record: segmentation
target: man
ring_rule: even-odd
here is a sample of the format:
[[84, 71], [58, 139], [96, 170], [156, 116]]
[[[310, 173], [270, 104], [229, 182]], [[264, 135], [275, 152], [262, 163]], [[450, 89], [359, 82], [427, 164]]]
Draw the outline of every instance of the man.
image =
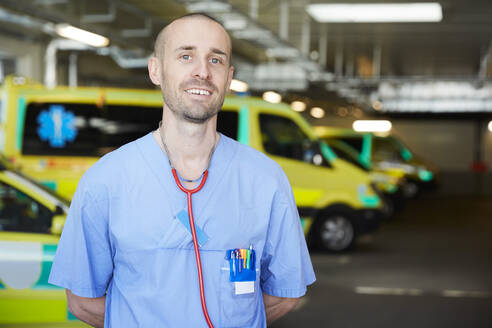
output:
[[[206, 178], [203, 188], [193, 195], [193, 215], [199, 236], [206, 306], [214, 327], [262, 327], [290, 311], [315, 279], [290, 186], [285, 175], [278, 165], [262, 154], [216, 132], [217, 114], [222, 105], [233, 75], [230, 38], [222, 26], [206, 15], [192, 14], [173, 21], [157, 37], [154, 56], [149, 61], [149, 76], [153, 83], [160, 86], [165, 100], [161, 124], [157, 130], [103, 157], [82, 178], [75, 193], [50, 276], [50, 282], [66, 288], [69, 308], [79, 319], [97, 327], [203, 327], [207, 325], [202, 311], [192, 238], [189, 229], [186, 195], [177, 187], [171, 169], [175, 168], [185, 188], [194, 188]], [[208, 167], [208, 177], [203, 173]]]

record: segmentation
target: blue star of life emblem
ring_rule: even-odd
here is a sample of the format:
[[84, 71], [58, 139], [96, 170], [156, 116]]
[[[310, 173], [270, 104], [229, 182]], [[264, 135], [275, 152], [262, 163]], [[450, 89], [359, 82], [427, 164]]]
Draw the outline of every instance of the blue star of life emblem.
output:
[[42, 141], [48, 141], [51, 147], [57, 148], [61, 148], [65, 147], [67, 141], [73, 141], [77, 135], [77, 130], [75, 126], [75, 116], [71, 111], [66, 111], [64, 106], [60, 105], [51, 105], [48, 109], [41, 112], [37, 118], [39, 125], [37, 131]]

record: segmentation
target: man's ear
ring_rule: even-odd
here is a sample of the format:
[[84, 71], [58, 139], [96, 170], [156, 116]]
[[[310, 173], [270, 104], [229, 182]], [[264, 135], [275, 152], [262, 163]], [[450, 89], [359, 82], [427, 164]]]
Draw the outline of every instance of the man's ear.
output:
[[232, 80], [233, 79], [234, 67], [231, 65], [229, 68], [228, 79], [227, 88], [226, 92], [228, 92], [229, 91]]
[[160, 85], [161, 83], [161, 74], [160, 69], [161, 71], [160, 63], [157, 57], [153, 56], [149, 58], [148, 63], [148, 70], [149, 76], [151, 80], [154, 85]]

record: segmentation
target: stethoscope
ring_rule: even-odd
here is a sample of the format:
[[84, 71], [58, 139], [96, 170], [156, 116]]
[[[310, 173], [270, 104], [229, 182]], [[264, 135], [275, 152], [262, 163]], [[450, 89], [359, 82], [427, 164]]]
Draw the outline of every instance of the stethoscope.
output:
[[[172, 165], [170, 158], [169, 152], [160, 131], [161, 126], [162, 122], [159, 125], [159, 133], [169, 160], [170, 165], [172, 170], [172, 174], [176, 183], [180, 190], [184, 192], [187, 196], [187, 204], [189, 220], [193, 241], [194, 250], [197, 268], [197, 271], [199, 283], [200, 294], [202, 310], [206, 321], [209, 328], [213, 328], [214, 327], [209, 316], [206, 304], [204, 289], [202, 268], [201, 263], [199, 247], [197, 239], [193, 215], [192, 204], [192, 194], [196, 193], [202, 189], [207, 179], [208, 175], [208, 165], [202, 175], [202, 179], [200, 183], [196, 188], [192, 189], [188, 189], [183, 186], [179, 178], [176, 169]], [[212, 155], [215, 149], [215, 142], [209, 157], [209, 164]], [[195, 180], [185, 180], [191, 182]]]

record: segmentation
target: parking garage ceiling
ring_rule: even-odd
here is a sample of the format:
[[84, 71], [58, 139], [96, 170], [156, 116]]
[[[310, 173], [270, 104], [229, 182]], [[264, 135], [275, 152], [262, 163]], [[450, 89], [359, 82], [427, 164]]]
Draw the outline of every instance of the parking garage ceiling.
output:
[[[320, 1], [268, 0], [231, 1], [161, 0], [39, 0], [29, 1], [1, 0], [0, 5], [0, 32], [21, 39], [47, 43], [56, 36], [42, 25], [67, 23], [108, 37], [121, 56], [137, 59], [146, 57], [151, 53], [155, 37], [161, 28], [173, 19], [191, 11], [205, 12], [223, 22], [232, 36], [237, 77], [248, 82], [253, 93], [277, 87], [278, 91], [313, 98], [337, 97], [353, 101], [357, 99], [370, 107], [373, 101], [382, 98], [381, 85], [386, 81], [386, 92], [393, 87], [393, 94], [400, 92], [403, 84], [428, 83], [441, 83], [451, 82], [480, 88], [489, 84], [492, 73], [492, 1], [447, 0], [439, 1], [442, 7], [443, 20], [435, 23], [319, 23], [306, 12], [306, 5]], [[492, 111], [492, 101], [490, 107], [474, 109]], [[345, 1], [335, 1], [349, 3], [369, 1]], [[472, 91], [466, 96], [475, 97]], [[492, 100], [492, 90], [487, 97]]]

